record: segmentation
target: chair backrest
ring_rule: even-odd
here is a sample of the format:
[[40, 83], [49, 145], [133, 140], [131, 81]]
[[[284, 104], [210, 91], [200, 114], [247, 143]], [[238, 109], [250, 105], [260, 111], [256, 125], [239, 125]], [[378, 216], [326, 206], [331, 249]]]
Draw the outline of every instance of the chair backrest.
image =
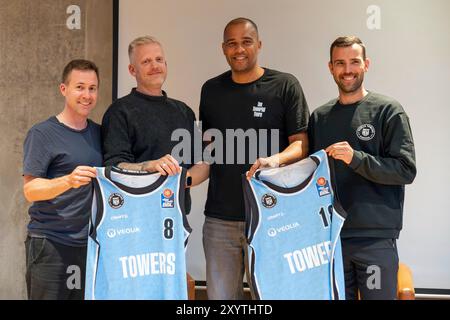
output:
[[414, 300], [415, 298], [415, 293], [413, 281], [412, 272], [410, 268], [405, 264], [400, 262], [399, 265], [397, 284], [397, 298], [400, 300]]
[[189, 273], [187, 273], [187, 281], [188, 295], [188, 299], [191, 300], [195, 300], [195, 281]]

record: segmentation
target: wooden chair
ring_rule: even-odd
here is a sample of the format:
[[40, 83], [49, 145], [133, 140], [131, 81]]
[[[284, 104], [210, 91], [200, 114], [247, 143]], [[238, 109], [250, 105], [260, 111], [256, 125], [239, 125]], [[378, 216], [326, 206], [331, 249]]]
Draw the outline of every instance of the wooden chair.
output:
[[188, 299], [191, 300], [195, 300], [195, 281], [188, 272], [187, 275], [187, 281], [188, 295]]
[[402, 300], [415, 300], [415, 292], [413, 283], [413, 279], [411, 269], [406, 265], [400, 262], [399, 265], [397, 284], [397, 299]]

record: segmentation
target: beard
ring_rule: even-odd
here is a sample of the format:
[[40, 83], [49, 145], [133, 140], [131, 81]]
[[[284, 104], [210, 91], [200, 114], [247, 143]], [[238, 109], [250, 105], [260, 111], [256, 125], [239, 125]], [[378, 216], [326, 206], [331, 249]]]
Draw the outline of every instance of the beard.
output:
[[353, 83], [349, 84], [344, 84], [344, 80], [343, 82], [340, 78], [335, 77], [335, 81], [339, 88], [343, 93], [349, 94], [355, 92], [361, 88], [364, 78], [364, 73], [360, 73], [362, 74], [357, 74], [355, 79]]

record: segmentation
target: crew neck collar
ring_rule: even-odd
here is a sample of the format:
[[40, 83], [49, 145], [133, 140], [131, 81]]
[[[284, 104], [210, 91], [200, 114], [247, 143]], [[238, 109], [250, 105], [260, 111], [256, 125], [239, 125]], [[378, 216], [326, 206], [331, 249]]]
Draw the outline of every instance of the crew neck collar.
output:
[[[134, 171], [126, 170], [113, 166], [106, 166], [104, 172], [106, 177], [109, 181], [120, 189], [131, 194], [137, 195], [146, 194], [152, 192], [161, 186], [162, 184], [168, 177], [167, 175], [161, 175], [159, 172], [153, 173], [138, 171]], [[154, 182], [144, 187], [131, 187], [114, 180], [111, 176], [111, 172], [122, 174], [137, 176], [153, 176], [158, 177]]]
[[371, 93], [372, 92], [367, 90], [367, 93], [362, 99], [352, 103], [346, 104], [342, 104], [339, 99], [339, 96], [337, 99], [337, 104], [340, 106], [345, 107], [352, 106], [356, 106], [366, 101], [371, 94]]
[[51, 116], [49, 120], [71, 131], [79, 133], [82, 133], [88, 130], [90, 124], [90, 120], [88, 119], [86, 119], [87, 123], [85, 128], [79, 130], [74, 128], [70, 127], [59, 120], [56, 116]]
[[264, 67], [261, 68], [264, 70], [264, 71], [262, 75], [258, 78], [252, 81], [244, 83], [240, 83], [236, 82], [232, 79], [232, 72], [230, 69], [229, 73], [229, 77], [228, 78], [230, 82], [231, 83], [236, 86], [248, 86], [256, 83], [262, 80], [266, 75], [268, 71], [268, 69]]
[[255, 179], [261, 182], [269, 188], [280, 193], [287, 194], [291, 194], [303, 191], [306, 187], [310, 183], [314, 176], [316, 176], [318, 171], [319, 171], [319, 167], [322, 162], [322, 161], [318, 156], [314, 155], [310, 155], [309, 158], [315, 162], [317, 166], [313, 172], [303, 181], [302, 182], [295, 186], [289, 187], [282, 187], [268, 181], [262, 180], [260, 176], [261, 171], [257, 171], [255, 174]]
[[131, 94], [138, 96], [151, 101], [165, 101], [167, 98], [167, 94], [163, 89], [162, 92], [162, 96], [154, 96], [142, 93], [138, 91], [137, 92], [137, 88], [133, 88], [131, 92]]

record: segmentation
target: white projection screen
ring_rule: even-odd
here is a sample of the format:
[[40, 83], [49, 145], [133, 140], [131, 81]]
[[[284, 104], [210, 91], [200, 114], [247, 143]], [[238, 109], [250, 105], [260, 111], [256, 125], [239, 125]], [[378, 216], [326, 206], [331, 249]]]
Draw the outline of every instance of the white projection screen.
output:
[[[198, 114], [200, 89], [204, 81], [228, 69], [221, 47], [223, 28], [229, 20], [241, 16], [250, 18], [257, 23], [263, 45], [259, 60], [261, 65], [291, 73], [300, 80], [311, 111], [337, 95], [337, 88], [328, 70], [329, 46], [337, 36], [351, 34], [359, 36], [366, 44], [371, 66], [365, 78], [366, 89], [394, 97], [403, 105], [410, 118], [415, 143], [418, 174], [413, 184], [407, 186], [404, 209], [404, 225], [398, 243], [400, 260], [412, 269], [415, 287], [436, 293], [450, 293], [450, 228], [449, 191], [450, 171], [447, 162], [450, 158], [449, 140], [450, 136], [450, 104], [447, 96], [450, 86], [450, 0], [277, 0], [127, 0], [119, 1], [118, 40], [118, 76], [117, 83], [118, 97], [128, 94], [135, 82], [128, 72], [127, 46], [135, 37], [148, 34], [156, 37], [163, 43], [168, 63], [168, 77], [164, 87], [169, 96], [186, 102]], [[187, 249], [188, 271], [198, 281], [205, 281], [205, 263], [202, 244], [203, 213], [207, 187], [206, 183], [192, 190], [193, 208], [188, 218], [193, 229]]]

